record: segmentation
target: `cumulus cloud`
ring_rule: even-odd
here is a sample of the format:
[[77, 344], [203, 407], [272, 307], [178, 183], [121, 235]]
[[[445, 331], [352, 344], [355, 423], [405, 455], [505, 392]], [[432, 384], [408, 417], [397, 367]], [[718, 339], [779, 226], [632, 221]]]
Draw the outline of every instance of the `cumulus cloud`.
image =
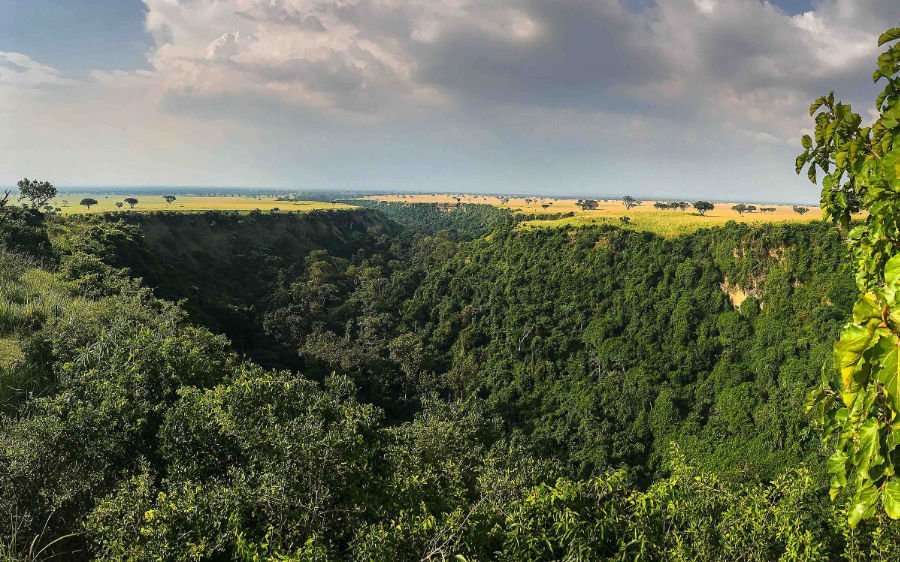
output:
[[212, 97], [223, 96], [379, 117], [432, 109], [525, 106], [637, 115], [665, 111], [677, 122], [730, 124], [723, 129], [748, 130], [770, 137], [786, 138], [797, 133], [803, 113], [797, 111], [812, 96], [829, 87], [846, 87], [849, 95], [858, 97], [869, 91], [855, 86], [866, 74], [876, 51], [873, 38], [898, 11], [895, 0], [820, 0], [811, 11], [791, 17], [773, 4], [756, 0], [665, 0], [634, 12], [617, 0], [517, 0], [501, 3], [490, 0], [193, 0], [186, 2], [147, 0], [147, 29], [157, 40], [150, 58], [172, 95]]

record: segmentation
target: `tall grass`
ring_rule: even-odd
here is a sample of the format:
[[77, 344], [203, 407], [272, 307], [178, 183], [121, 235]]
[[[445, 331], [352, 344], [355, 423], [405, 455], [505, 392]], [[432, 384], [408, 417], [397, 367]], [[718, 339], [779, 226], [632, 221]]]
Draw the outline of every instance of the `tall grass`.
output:
[[[67, 295], [63, 284], [50, 272], [38, 269], [29, 269], [16, 276], [8, 275], [8, 271], [0, 275], [0, 335], [26, 332], [37, 328], [50, 318], [59, 316], [71, 298]], [[4, 264], [0, 259], [0, 269]]]

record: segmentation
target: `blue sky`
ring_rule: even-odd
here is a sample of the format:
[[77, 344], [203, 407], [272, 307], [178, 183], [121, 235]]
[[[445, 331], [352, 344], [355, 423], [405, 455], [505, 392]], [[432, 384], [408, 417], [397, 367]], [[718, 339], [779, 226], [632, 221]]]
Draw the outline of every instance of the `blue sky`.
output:
[[868, 79], [876, 55], [875, 36], [892, 22], [900, 23], [900, 3], [891, 0], [679, 0], [513, 0], [509, 2], [427, 0], [0, 0], [0, 184], [26, 175], [44, 177], [61, 185], [245, 185], [308, 188], [351, 188], [674, 196], [791, 201], [815, 201], [817, 190], [791, 171], [798, 136], [811, 126], [804, 109], [817, 94], [832, 89], [866, 115], [876, 91]]
[[149, 67], [146, 57], [154, 42], [144, 29], [146, 6], [139, 0], [0, 0], [0, 50], [22, 52], [37, 60], [68, 72], [83, 73], [93, 69], [123, 69]]

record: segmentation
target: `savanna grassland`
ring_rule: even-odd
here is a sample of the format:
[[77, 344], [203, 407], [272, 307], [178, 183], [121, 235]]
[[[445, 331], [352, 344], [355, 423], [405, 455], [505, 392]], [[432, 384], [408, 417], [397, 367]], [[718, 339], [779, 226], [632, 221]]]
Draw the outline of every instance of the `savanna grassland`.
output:
[[[52, 200], [51, 204], [59, 209], [62, 214], [75, 214], [126, 211], [140, 212], [157, 211], [201, 212], [206, 211], [233, 211], [240, 212], [281, 210], [287, 212], [301, 212], [332, 209], [346, 209], [351, 207], [347, 204], [318, 201], [309, 201], [279, 200], [274, 196], [231, 195], [227, 196], [201, 195], [176, 195], [176, 199], [169, 203], [159, 194], [145, 194], [138, 192], [114, 195], [88, 192], [82, 193], [66, 192], [60, 194]], [[79, 204], [85, 197], [97, 201], [96, 205], [86, 206]], [[139, 201], [132, 209], [124, 200], [131, 196]], [[120, 208], [116, 206], [116, 202], [123, 204]]]
[[547, 228], [611, 224], [622, 226], [622, 217], [628, 217], [628, 228], [648, 231], [665, 236], [672, 236], [689, 233], [701, 228], [720, 225], [733, 221], [755, 224], [786, 222], [805, 222], [822, 219], [821, 210], [816, 206], [803, 206], [809, 210], [802, 215], [795, 212], [792, 205], [760, 204], [755, 206], [770, 208], [770, 212], [746, 212], [742, 214], [732, 209], [737, 203], [714, 202], [714, 209], [702, 215], [691, 207], [684, 210], [654, 209], [655, 201], [644, 201], [630, 209], [626, 209], [621, 199], [597, 199], [597, 209], [585, 210], [579, 206], [576, 199], [541, 197], [506, 197], [486, 195], [446, 194], [393, 194], [368, 196], [367, 200], [413, 204], [455, 205], [460, 204], [486, 204], [513, 211], [517, 214], [538, 217], [522, 221], [520, 228]]

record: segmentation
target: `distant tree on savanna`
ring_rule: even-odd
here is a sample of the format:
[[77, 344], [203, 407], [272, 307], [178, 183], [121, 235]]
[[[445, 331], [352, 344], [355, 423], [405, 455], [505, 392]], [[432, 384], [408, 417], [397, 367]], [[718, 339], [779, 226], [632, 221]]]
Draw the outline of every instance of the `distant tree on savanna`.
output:
[[57, 195], [57, 189], [50, 183], [46, 181], [31, 180], [25, 178], [16, 183], [20, 194], [19, 201], [28, 200], [34, 209], [39, 209], [43, 207], [52, 199]]
[[549, 203], [544, 203], [540, 206], [544, 209], [548, 209], [549, 208], [551, 204]]
[[671, 208], [671, 205], [667, 203], [659, 201], [658, 201], [654, 203], [654, 208], [658, 210], [665, 210]]
[[754, 205], [747, 205], [746, 208], [746, 212], [751, 213], [756, 211], [759, 209]]
[[622, 198], [622, 202], [626, 209], [629, 210], [635, 206], [640, 205], [642, 202], [629, 195], [627, 195]]
[[138, 203], [138, 199], [132, 197], [124, 198], [124, 202], [128, 204], [132, 210]]
[[171, 195], [164, 195], [163, 198], [167, 203], [167, 204], [171, 205], [177, 198], [176, 196], [169, 194]]
[[800, 215], [803, 215], [809, 211], [809, 208], [802, 206], [793, 205], [792, 208], [794, 212]]
[[595, 200], [591, 199], [587, 199], [585, 200], [578, 200], [577, 205], [583, 210], [596, 210], [599, 206], [599, 202]]
[[79, 204], [85, 206], [89, 210], [91, 206], [98, 204], [97, 200], [93, 198], [85, 198], [81, 200]]
[[731, 209], [736, 212], [740, 215], [742, 216], [745, 211], [746, 213], [747, 209], [747, 205], [743, 204], [738, 204], [733, 206], [732, 205]]
[[776, 211], [776, 207], [762, 207], [758, 210], [762, 213], [772, 213]]
[[115, 204], [115, 206], [116, 208], [121, 209], [124, 205], [124, 203], [120, 201], [117, 201]]
[[705, 216], [705, 213], [714, 209], [714, 205], [709, 202], [700, 200], [694, 203], [693, 206], [698, 212], [701, 216]]
[[680, 209], [683, 213], [684, 212], [691, 206], [689, 202], [684, 201], [680, 201], [675, 204], [679, 210]]

